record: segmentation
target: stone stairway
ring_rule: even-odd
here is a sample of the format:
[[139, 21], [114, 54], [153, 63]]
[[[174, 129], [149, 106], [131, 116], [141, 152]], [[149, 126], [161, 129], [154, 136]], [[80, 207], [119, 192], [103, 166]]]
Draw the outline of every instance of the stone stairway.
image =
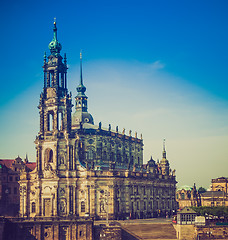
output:
[[[131, 233], [134, 237], [134, 239], [138, 239], [136, 238], [137, 236], [139, 240], [156, 240], [154, 239], [166, 240], [177, 239], [176, 236], [176, 232], [172, 224], [168, 223], [167, 224], [163, 223], [143, 223], [141, 224], [121, 224], [121, 226], [126, 232]], [[126, 240], [128, 240], [127, 237]]]

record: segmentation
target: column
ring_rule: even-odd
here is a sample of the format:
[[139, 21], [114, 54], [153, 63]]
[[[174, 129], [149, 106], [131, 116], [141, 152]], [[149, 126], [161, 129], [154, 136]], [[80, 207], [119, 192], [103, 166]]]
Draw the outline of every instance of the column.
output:
[[109, 215], [109, 219], [113, 219], [114, 217], [114, 187], [113, 185], [109, 185], [108, 188], [109, 197], [108, 198], [108, 205]]
[[96, 213], [96, 200], [97, 202], [96, 195], [96, 190], [94, 184], [90, 186], [90, 215], [91, 217], [95, 217]]
[[87, 185], [87, 194], [88, 198], [87, 205], [88, 203], [87, 207], [88, 206], [87, 210], [88, 208], [89, 217], [91, 215], [91, 211], [90, 208], [91, 210], [90, 205], [91, 201], [90, 190], [90, 185]]
[[130, 195], [129, 186], [130, 188], [129, 183], [125, 183], [127, 184], [124, 189], [125, 204], [125, 212], [129, 214], [130, 212]]
[[66, 215], [69, 215], [70, 211], [70, 187], [68, 184], [66, 187], [67, 194], [65, 194], [69, 197], [67, 197], [67, 201], [66, 206], [67, 204], [66, 209]]

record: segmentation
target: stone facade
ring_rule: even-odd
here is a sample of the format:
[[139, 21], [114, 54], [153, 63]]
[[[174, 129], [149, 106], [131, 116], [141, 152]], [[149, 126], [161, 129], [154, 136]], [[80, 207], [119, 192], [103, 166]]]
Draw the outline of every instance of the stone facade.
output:
[[211, 182], [211, 190], [214, 191], [221, 191], [227, 194], [228, 192], [228, 178], [224, 177], [218, 177], [220, 178], [212, 179]]
[[176, 186], [175, 171], [171, 171], [164, 146], [161, 161], [156, 163], [151, 157], [147, 164], [143, 164], [143, 142], [142, 137], [138, 138], [137, 133], [133, 135], [131, 131], [127, 135], [124, 129], [121, 133], [118, 128], [112, 130], [110, 124], [108, 128], [103, 128], [101, 122], [96, 127], [92, 116], [88, 111], [87, 97], [85, 93], [86, 89], [83, 84], [82, 73], [82, 57], [80, 61], [81, 76], [77, 90], [78, 94], [75, 99], [75, 105], [76, 111], [71, 115], [72, 107], [71, 94], [68, 93], [67, 84], [67, 62], [66, 57], [62, 58], [60, 54], [61, 46], [57, 39], [57, 31], [56, 24], [54, 24], [54, 39], [49, 45], [51, 52], [49, 57], [44, 56], [44, 85], [39, 104], [40, 122], [40, 130], [35, 141], [37, 154], [36, 159], [36, 168], [31, 172], [23, 171], [20, 178], [20, 211], [21, 217], [33, 218], [38, 217], [92, 217], [100, 219], [108, 218], [141, 218], [170, 215], [176, 210], [175, 192]]
[[176, 193], [176, 200], [178, 204], [178, 208], [181, 209], [182, 209], [185, 207], [197, 207], [201, 205], [201, 200], [200, 195], [196, 188], [195, 183], [193, 187], [184, 186], [177, 190]]

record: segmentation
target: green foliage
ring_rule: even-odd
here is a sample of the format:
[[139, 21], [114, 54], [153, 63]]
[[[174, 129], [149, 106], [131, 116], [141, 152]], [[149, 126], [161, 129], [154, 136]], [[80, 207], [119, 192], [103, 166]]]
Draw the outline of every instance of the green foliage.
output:
[[207, 191], [204, 187], [201, 186], [198, 190], [199, 193], [203, 193]]
[[228, 218], [228, 207], [220, 206], [214, 207], [210, 207], [202, 206], [200, 207], [192, 207], [193, 210], [197, 212], [197, 214], [201, 216], [205, 216], [209, 215], [216, 216], [220, 218], [222, 217], [227, 218]]

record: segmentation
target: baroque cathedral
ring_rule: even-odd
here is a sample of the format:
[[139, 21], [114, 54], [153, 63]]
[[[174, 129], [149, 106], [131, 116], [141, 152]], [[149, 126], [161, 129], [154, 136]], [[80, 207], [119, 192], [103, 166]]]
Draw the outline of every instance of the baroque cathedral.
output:
[[162, 159], [156, 162], [151, 158], [147, 164], [143, 164], [143, 142], [142, 137], [138, 137], [135, 132], [134, 136], [131, 131], [127, 134], [124, 130], [120, 132], [117, 126], [114, 131], [110, 125], [105, 129], [101, 123], [95, 125], [92, 115], [88, 111], [88, 99], [83, 81], [82, 70], [82, 58], [80, 54], [80, 79], [75, 100], [75, 109], [72, 115], [72, 99], [67, 87], [67, 61], [66, 56], [62, 57], [60, 53], [62, 47], [57, 38], [57, 27], [54, 21], [54, 36], [49, 45], [50, 54], [47, 58], [45, 53], [43, 66], [44, 78], [43, 89], [41, 93], [38, 107], [40, 118], [40, 128], [35, 140], [36, 148], [36, 168], [31, 171], [24, 169], [20, 175], [20, 216], [24, 218], [55, 217], [73, 217], [78, 218], [91, 217], [95, 219], [104, 219], [107, 215], [110, 219], [143, 218], [171, 215], [176, 208], [175, 194], [176, 188], [175, 171], [171, 171], [166, 155], [165, 145], [163, 146]]

